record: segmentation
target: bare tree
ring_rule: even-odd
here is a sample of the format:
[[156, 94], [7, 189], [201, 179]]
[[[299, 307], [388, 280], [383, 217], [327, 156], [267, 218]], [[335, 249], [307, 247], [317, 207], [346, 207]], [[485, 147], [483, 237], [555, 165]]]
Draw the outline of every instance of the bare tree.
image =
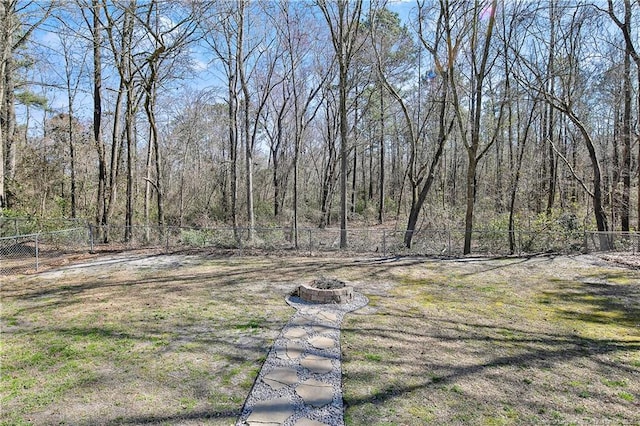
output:
[[[120, 162], [121, 149], [126, 146], [126, 196], [124, 240], [131, 240], [134, 214], [134, 173], [136, 154], [136, 136], [135, 127], [136, 115], [143, 93], [136, 79], [135, 52], [137, 39], [134, 35], [137, 3], [133, 0], [126, 3], [117, 3], [114, 8], [103, 1], [103, 7], [107, 24], [105, 28], [119, 79], [119, 84], [113, 122], [110, 189], [109, 205], [107, 211], [107, 218], [111, 217], [115, 207], [118, 171]], [[124, 116], [121, 124], [122, 106], [124, 102]], [[108, 241], [108, 233], [105, 233], [105, 241]]]
[[349, 68], [355, 53], [362, 43], [358, 39], [362, 9], [362, 0], [351, 1], [347, 0], [337, 0], [333, 2], [328, 2], [324, 0], [318, 0], [317, 2], [328, 25], [338, 65], [339, 104], [341, 172], [341, 204], [340, 213], [341, 219], [340, 248], [347, 248], [347, 181], [348, 159], [348, 124], [347, 101], [349, 84], [348, 79]]
[[[394, 22], [383, 10], [373, 11], [370, 16], [370, 25], [372, 45], [376, 60], [378, 77], [384, 87], [400, 107], [407, 131], [410, 150], [409, 163], [407, 167], [407, 174], [411, 187], [411, 204], [404, 242], [407, 247], [411, 245], [420, 213], [433, 184], [437, 168], [453, 123], [448, 117], [449, 99], [449, 75], [453, 69], [453, 61], [441, 62], [441, 55], [450, 58], [451, 54], [441, 52], [444, 42], [442, 31], [446, 10], [441, 8], [435, 23], [437, 33], [429, 37], [424, 29], [426, 17], [426, 7], [424, 2], [418, 2], [418, 35], [423, 46], [431, 55], [435, 68], [429, 84], [434, 88], [432, 102], [433, 112], [437, 118], [432, 121], [429, 111], [420, 115], [421, 99], [417, 101], [418, 112], [413, 110], [408, 100], [404, 98], [398, 88], [391, 84], [389, 77], [390, 67], [384, 62], [390, 60], [388, 51], [383, 53], [378, 43], [384, 33], [388, 38], [394, 31], [393, 27], [399, 27], [399, 21]], [[396, 42], [409, 43], [411, 39], [406, 30], [395, 35], [400, 39]], [[426, 134], [427, 124], [435, 120], [437, 130], [434, 135]], [[423, 148], [427, 140], [433, 137], [433, 147]], [[408, 54], [412, 54], [413, 46], [405, 46]], [[431, 151], [430, 155], [425, 155], [422, 151]], [[423, 76], [418, 75], [420, 84]], [[432, 81], [438, 77], [438, 82]], [[421, 91], [419, 86], [419, 96]]]
[[287, 186], [287, 182], [289, 174], [285, 163], [287, 159], [287, 142], [290, 131], [288, 124], [287, 117], [290, 113], [292, 96], [291, 91], [286, 89], [284, 84], [279, 91], [274, 91], [267, 106], [264, 110], [262, 119], [265, 132], [269, 141], [272, 183], [273, 187], [273, 214], [276, 219], [280, 217], [284, 202]]
[[240, 5], [242, 17], [239, 30], [241, 38], [238, 67], [240, 87], [242, 92], [243, 128], [242, 134], [245, 147], [245, 180], [246, 184], [248, 233], [249, 241], [253, 240], [255, 224], [254, 197], [254, 152], [260, 125], [260, 118], [274, 89], [282, 84], [285, 78], [282, 73], [276, 72], [284, 54], [285, 45], [277, 40], [277, 32], [267, 31], [270, 26], [266, 25], [270, 20], [270, 2], [259, 4], [258, 10], [249, 9]]
[[228, 137], [230, 172], [230, 189], [228, 193], [230, 200], [230, 217], [237, 241], [240, 237], [238, 230], [239, 225], [238, 216], [238, 152], [240, 139], [239, 122], [239, 64], [242, 52], [241, 47], [243, 34], [240, 30], [244, 18], [240, 13], [236, 3], [232, 1], [226, 2], [215, 2], [203, 4], [200, 13], [201, 18], [200, 25], [204, 33], [203, 41], [212, 49], [217, 59], [222, 63], [226, 80]]
[[15, 125], [15, 104], [14, 89], [16, 66], [14, 55], [17, 50], [25, 45], [32, 35], [34, 31], [44, 23], [57, 5], [55, 0], [41, 4], [35, 1], [22, 3], [17, 0], [7, 0], [0, 2], [0, 137], [0, 211], [5, 208], [10, 207], [6, 192], [6, 181], [13, 179], [15, 172], [15, 148], [13, 144]]
[[321, 157], [321, 165], [316, 167], [320, 170], [318, 174], [320, 177], [320, 212], [321, 216], [319, 226], [321, 229], [331, 224], [331, 219], [332, 201], [336, 188], [338, 176], [337, 170], [339, 158], [339, 152], [337, 144], [340, 130], [339, 121], [339, 108], [338, 103], [333, 92], [329, 87], [325, 87], [322, 92], [323, 104], [323, 122], [321, 126], [323, 138], [323, 149]]
[[[492, 58], [491, 45], [496, 18], [497, 6], [497, 0], [493, 0], [489, 3], [476, 1], [471, 10], [466, 12], [470, 14], [470, 77], [469, 110], [468, 121], [463, 117], [458, 89], [458, 83], [452, 75], [451, 80], [457, 121], [461, 135], [465, 145], [467, 156], [465, 229], [465, 237], [463, 253], [468, 255], [471, 251], [474, 207], [477, 194], [477, 172], [478, 164], [496, 140], [497, 130], [502, 119], [504, 102], [499, 110], [499, 114], [493, 135], [483, 146], [482, 127], [483, 107], [485, 82], [492, 67], [495, 62]], [[483, 36], [480, 29], [482, 20], [486, 20], [486, 25]]]
[[[151, 185], [155, 191], [157, 206], [157, 224], [161, 230], [165, 227], [164, 190], [161, 156], [160, 136], [156, 114], [158, 91], [158, 87], [167, 81], [180, 63], [180, 57], [182, 53], [193, 40], [196, 27], [192, 14], [187, 12], [187, 8], [177, 8], [170, 4], [164, 4], [161, 10], [158, 0], [153, 0], [136, 15], [137, 20], [146, 33], [148, 44], [138, 55], [145, 59], [137, 67], [136, 73], [141, 77], [144, 94], [144, 108], [149, 125], [149, 141], [147, 149], [145, 188], [144, 215], [145, 224], [148, 232], [151, 197]], [[161, 21], [161, 15], [172, 18], [171, 24], [165, 20]]]
[[99, 233], [106, 227], [107, 221], [107, 197], [106, 193], [107, 183], [107, 172], [106, 149], [102, 133], [102, 33], [101, 10], [102, 6], [99, 0], [92, 0], [90, 5], [84, 2], [84, 0], [78, 0], [78, 5], [91, 36], [92, 56], [92, 63], [93, 67], [92, 76], [93, 110], [92, 118], [93, 136], [93, 140], [97, 153], [98, 158], [97, 175], [97, 185], [95, 223], [98, 227]]
[[[284, 47], [283, 61], [284, 71], [283, 92], [287, 100], [283, 105], [290, 102], [293, 122], [293, 233], [294, 244], [298, 248], [299, 206], [299, 171], [300, 155], [306, 132], [309, 125], [315, 117], [321, 105], [316, 99], [322, 94], [322, 90], [329, 78], [333, 67], [331, 61], [323, 67], [317, 64], [313, 55], [322, 55], [318, 52], [320, 45], [319, 39], [307, 31], [314, 24], [305, 8], [288, 3], [281, 3], [274, 24], [278, 29], [280, 42]], [[282, 118], [279, 113], [278, 119]]]
[[[607, 249], [609, 245], [608, 237], [603, 233], [609, 230], [607, 217], [604, 207], [603, 182], [600, 158], [586, 118], [586, 114], [580, 110], [580, 101], [587, 90], [586, 73], [579, 71], [579, 60], [586, 57], [579, 50], [585, 48], [584, 38], [588, 31], [588, 23], [592, 22], [594, 16], [585, 8], [573, 8], [562, 18], [563, 25], [558, 28], [559, 34], [558, 40], [562, 40], [562, 44], [556, 45], [566, 59], [563, 63], [558, 63], [550, 73], [546, 71], [546, 65], [527, 58], [524, 51], [517, 52], [518, 56], [518, 65], [522, 68], [518, 76], [519, 81], [537, 98], [541, 99], [569, 120], [577, 130], [582, 138], [586, 148], [591, 165], [593, 180], [591, 189], [583, 182], [572, 168], [571, 173], [580, 183], [593, 202], [594, 216], [598, 231], [602, 232], [600, 240], [601, 249]], [[558, 79], [558, 93], [549, 91], [549, 86], [546, 82], [547, 77]], [[529, 53], [530, 57], [536, 53]]]
[[[624, 81], [623, 92], [623, 126], [622, 133], [623, 146], [621, 175], [623, 183], [623, 192], [621, 204], [622, 208], [622, 231], [629, 231], [630, 190], [631, 184], [631, 141], [632, 137], [631, 98], [632, 89], [630, 59], [633, 59], [636, 66], [637, 88], [636, 122], [640, 124], [640, 55], [635, 44], [633, 36], [633, 23], [632, 16], [634, 3], [630, 0], [623, 0], [623, 19], [618, 17], [613, 0], [608, 0], [608, 6], [607, 13], [622, 33], [624, 40], [624, 66], [623, 77]], [[638, 221], [637, 228], [640, 229], [640, 181], [638, 187]], [[640, 132], [638, 134], [638, 159], [640, 159]], [[640, 12], [640, 2], [636, 2], [637, 8]]]
[[65, 14], [57, 17], [60, 28], [58, 36], [63, 62], [63, 66], [61, 72], [54, 68], [54, 72], [62, 82], [61, 85], [65, 89], [67, 103], [66, 108], [67, 132], [66, 143], [69, 155], [71, 218], [77, 218], [77, 193], [76, 170], [76, 133], [74, 129], [75, 112], [74, 105], [80, 89], [81, 82], [86, 72], [86, 64], [88, 52], [84, 47], [84, 40], [78, 36], [75, 28], [70, 28], [68, 21], [71, 20], [69, 14]]

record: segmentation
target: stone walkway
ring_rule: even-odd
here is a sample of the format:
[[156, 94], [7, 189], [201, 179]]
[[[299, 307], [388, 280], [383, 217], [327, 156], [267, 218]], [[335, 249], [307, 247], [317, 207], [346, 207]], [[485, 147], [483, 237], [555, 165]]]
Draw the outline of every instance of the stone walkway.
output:
[[348, 304], [311, 304], [291, 295], [286, 302], [298, 310], [283, 329], [271, 350], [246, 401], [237, 425], [263, 426], [267, 425], [300, 426], [344, 426], [341, 380], [340, 326], [345, 313], [361, 308], [368, 303], [367, 298], [356, 292], [353, 301]]

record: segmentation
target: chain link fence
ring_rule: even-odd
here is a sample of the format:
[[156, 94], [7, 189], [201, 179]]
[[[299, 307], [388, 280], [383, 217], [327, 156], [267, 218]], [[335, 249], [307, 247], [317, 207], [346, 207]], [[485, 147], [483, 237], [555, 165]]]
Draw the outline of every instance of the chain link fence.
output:
[[[64, 264], [71, 255], [80, 256], [95, 252], [151, 249], [169, 252], [193, 249], [213, 249], [234, 250], [242, 252], [290, 252], [300, 255], [314, 255], [322, 253], [343, 253], [364, 254], [387, 257], [394, 256], [440, 256], [453, 257], [463, 255], [465, 230], [449, 230], [425, 229], [414, 231], [411, 236], [412, 243], [410, 249], [405, 245], [406, 231], [374, 229], [348, 229], [347, 234], [347, 249], [340, 249], [340, 229], [305, 228], [296, 230], [292, 228], [199, 228], [142, 226], [124, 227], [120, 226], [98, 227], [89, 225], [53, 232], [44, 232], [0, 238], [0, 275], [37, 271], [43, 267]], [[473, 230], [471, 251], [473, 255], [490, 256], [523, 255], [539, 253], [568, 253], [615, 251], [640, 254], [640, 233], [624, 232], [539, 232], [523, 231]]]
[[0, 238], [0, 275], [38, 271], [43, 265], [53, 265], [65, 263], [70, 255], [87, 253], [89, 249], [89, 233], [87, 227], [79, 227], [58, 231], [38, 233]]
[[612, 251], [625, 253], [629, 253], [635, 255], [640, 255], [640, 233], [634, 232], [593, 232], [589, 231], [584, 233], [584, 247], [586, 252], [599, 252]]
[[18, 235], [26, 235], [74, 228], [86, 226], [86, 220], [66, 218], [52, 218], [48, 219], [36, 218], [10, 217], [0, 216], [0, 238], [5, 237], [12, 237]]

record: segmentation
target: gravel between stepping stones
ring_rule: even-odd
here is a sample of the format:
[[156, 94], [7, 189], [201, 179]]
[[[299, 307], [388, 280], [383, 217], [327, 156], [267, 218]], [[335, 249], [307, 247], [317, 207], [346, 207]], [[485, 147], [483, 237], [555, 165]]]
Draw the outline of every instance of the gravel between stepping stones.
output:
[[[354, 292], [354, 299], [349, 304], [314, 304], [293, 296], [287, 297], [286, 302], [297, 310], [282, 330], [271, 349], [247, 399], [237, 422], [237, 426], [254, 425], [280, 424], [284, 426], [307, 425], [321, 425], [344, 426], [341, 375], [340, 327], [345, 314], [365, 306], [369, 302], [364, 295]], [[306, 404], [303, 396], [308, 396], [308, 400]], [[287, 415], [286, 419], [282, 419], [283, 415]]]

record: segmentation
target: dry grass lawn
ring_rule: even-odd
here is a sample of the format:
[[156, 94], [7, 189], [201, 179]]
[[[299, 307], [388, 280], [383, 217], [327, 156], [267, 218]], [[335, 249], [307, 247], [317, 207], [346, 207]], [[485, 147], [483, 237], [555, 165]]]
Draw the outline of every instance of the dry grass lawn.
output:
[[349, 281], [370, 299], [369, 306], [345, 317], [342, 339], [344, 387], [347, 423], [353, 425], [475, 424], [484, 425], [531, 424], [640, 424], [640, 271], [627, 269], [589, 257], [539, 257], [527, 259], [459, 260], [260, 257], [239, 257], [205, 254], [101, 257], [92, 264], [76, 265], [31, 275], [1, 278], [0, 400], [2, 425], [36, 424], [41, 425], [233, 424], [275, 336], [293, 313], [283, 298], [300, 283], [323, 275]]

